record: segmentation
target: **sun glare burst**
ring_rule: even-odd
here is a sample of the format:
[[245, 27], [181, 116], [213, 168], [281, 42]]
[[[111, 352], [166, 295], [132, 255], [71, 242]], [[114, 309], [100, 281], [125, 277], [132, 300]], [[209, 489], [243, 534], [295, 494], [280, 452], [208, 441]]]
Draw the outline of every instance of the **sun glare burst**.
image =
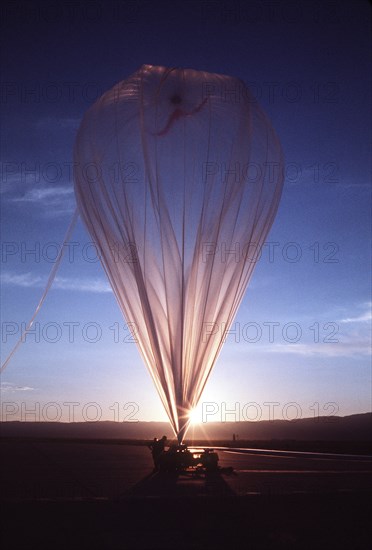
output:
[[193, 425], [199, 424], [201, 421], [200, 414], [200, 410], [197, 409], [199, 408], [196, 408], [189, 412], [190, 422], [190, 424]]

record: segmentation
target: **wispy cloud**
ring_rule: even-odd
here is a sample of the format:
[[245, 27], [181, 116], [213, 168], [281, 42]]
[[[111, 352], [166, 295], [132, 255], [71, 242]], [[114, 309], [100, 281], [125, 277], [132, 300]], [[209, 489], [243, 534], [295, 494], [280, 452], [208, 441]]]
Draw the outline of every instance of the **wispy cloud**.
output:
[[13, 202], [25, 202], [40, 203], [40, 201], [48, 204], [52, 203], [56, 204], [62, 199], [73, 196], [73, 187], [61, 187], [51, 187], [35, 188], [28, 190], [23, 196], [15, 197], [9, 200]]
[[369, 323], [371, 320], [371, 302], [365, 302], [356, 306], [350, 315], [345, 315], [336, 322], [331, 324], [335, 329], [335, 333], [323, 333], [318, 338], [319, 341], [300, 341], [295, 343], [285, 342], [276, 342], [264, 348], [268, 353], [295, 354], [302, 356], [330, 357], [351, 357], [370, 356], [371, 352], [371, 336], [369, 328]]
[[42, 287], [45, 282], [40, 276], [34, 275], [28, 272], [21, 274], [13, 274], [9, 272], [3, 272], [1, 275], [1, 284], [21, 287], [28, 288], [37, 288]]
[[[107, 281], [97, 278], [87, 278], [83, 279], [72, 278], [56, 277], [52, 288], [63, 290], [87, 292], [100, 293], [108, 293], [113, 291]], [[47, 280], [42, 277], [29, 272], [21, 274], [15, 274], [8, 272], [3, 272], [1, 276], [1, 282], [3, 285], [16, 286], [26, 288], [43, 288]]]
[[19, 386], [12, 383], [6, 382], [1, 382], [0, 387], [0, 391], [3, 393], [13, 393], [29, 391], [35, 391], [35, 387], [25, 386]]
[[52, 130], [55, 129], [59, 131], [60, 128], [68, 130], [76, 131], [80, 124], [82, 118], [66, 117], [57, 117], [47, 116], [39, 119], [35, 121], [35, 125], [37, 129], [43, 128], [47, 128]]
[[359, 308], [359, 313], [353, 315], [349, 317], [345, 317], [339, 320], [340, 323], [363, 323], [372, 321], [372, 304], [371, 302], [367, 302], [356, 308], [358, 310]]
[[269, 346], [265, 346], [265, 351], [275, 353], [297, 355], [309, 357], [344, 357], [369, 356], [371, 343], [368, 338], [351, 338], [347, 340], [341, 337], [338, 342], [330, 343], [319, 342], [319, 343], [312, 342], [306, 343], [277, 343]]
[[73, 188], [69, 183], [64, 186], [46, 187], [34, 187], [21, 194], [19, 192], [15, 195], [8, 197], [6, 201], [16, 204], [24, 205], [26, 204], [41, 209], [46, 217], [52, 217], [70, 214], [74, 211], [76, 205]]
[[71, 179], [71, 166], [67, 163], [50, 163], [54, 169], [58, 178], [58, 183], [53, 184], [45, 180], [46, 175], [52, 176], [47, 172], [48, 163], [30, 165], [28, 169], [25, 164], [9, 163], [5, 163], [8, 168], [3, 168], [4, 174], [1, 180], [0, 191], [3, 201], [16, 206], [23, 207], [27, 205], [30, 207], [39, 209], [42, 215], [47, 218], [70, 214], [72, 213], [76, 205], [73, 186]]
[[61, 290], [71, 290], [87, 292], [103, 293], [112, 292], [112, 290], [108, 282], [100, 279], [69, 279], [60, 277], [56, 277], [54, 284], [54, 287]]

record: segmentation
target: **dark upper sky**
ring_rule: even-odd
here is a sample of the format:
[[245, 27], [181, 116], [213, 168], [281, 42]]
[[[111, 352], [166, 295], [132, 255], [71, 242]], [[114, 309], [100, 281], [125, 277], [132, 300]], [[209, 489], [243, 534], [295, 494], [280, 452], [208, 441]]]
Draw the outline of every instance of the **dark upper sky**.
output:
[[[250, 2], [130, 2], [4, 2], [2, 8], [4, 21], [2, 34], [3, 48], [3, 111], [12, 117], [12, 128], [18, 134], [16, 150], [23, 144], [25, 156], [30, 150], [29, 135], [19, 139], [20, 127], [28, 117], [78, 118], [101, 93], [136, 70], [142, 63], [189, 67], [238, 76], [247, 82], [272, 117], [276, 128], [281, 133], [287, 157], [303, 163], [305, 139], [307, 151], [325, 162], [342, 155], [344, 162], [344, 172], [361, 170], [367, 156], [368, 146], [360, 147], [356, 139], [349, 139], [350, 134], [367, 135], [369, 118], [365, 114], [368, 107], [369, 43], [369, 6], [367, 2], [275, 2], [258, 0]], [[11, 132], [2, 152], [6, 157], [13, 154], [15, 143]], [[302, 125], [302, 139], [298, 140], [298, 128]]]
[[[241, 318], [260, 316], [261, 320], [296, 321], [305, 327], [326, 320], [336, 322], [343, 328], [341, 343], [331, 351], [322, 348], [325, 360], [344, 365], [346, 369], [337, 399], [349, 410], [363, 410], [368, 407], [369, 393], [363, 393], [368, 373], [365, 351], [367, 343], [364, 321], [349, 321], [366, 318], [369, 300], [370, 154], [370, 5], [363, 1], [226, 1], [116, 2], [99, 0], [87, 2], [62, 2], [4, 1], [1, 6], [2, 24], [2, 66], [1, 107], [3, 116], [1, 161], [2, 171], [2, 239], [7, 242], [60, 240], [69, 220], [74, 203], [70, 170], [72, 148], [76, 130], [84, 112], [103, 92], [132, 73], [143, 64], [186, 67], [237, 76], [247, 83], [271, 118], [283, 145], [287, 165], [286, 182], [281, 205], [270, 238], [279, 244], [278, 250], [283, 251], [287, 243], [295, 241], [302, 250], [300, 262], [283, 261], [283, 253], [273, 264], [268, 260], [258, 267], [252, 283], [251, 309], [242, 307]], [[23, 262], [16, 254], [3, 263], [4, 320], [17, 310], [16, 319], [28, 318], [37, 300], [38, 288], [51, 265], [46, 262]], [[306, 367], [314, 358], [309, 347], [277, 361], [287, 365], [300, 362]], [[347, 397], [347, 390], [357, 368], [360, 384], [351, 398]], [[88, 297], [81, 292], [81, 307], [89, 317]], [[334, 379], [314, 381], [313, 399], [317, 399], [316, 389]], [[56, 291], [56, 303], [59, 309], [66, 299]], [[90, 239], [80, 226], [76, 239]], [[104, 278], [98, 266], [91, 266], [94, 276]], [[323, 261], [334, 250], [336, 263]], [[66, 277], [76, 278], [76, 272], [67, 268]], [[27, 280], [14, 277], [25, 272], [31, 274]], [[87, 271], [79, 273], [80, 280], [93, 275]], [[359, 362], [355, 363], [355, 352], [362, 349]], [[299, 377], [297, 387], [301, 389], [305, 378]], [[320, 261], [315, 258], [316, 250], [320, 250]], [[118, 314], [113, 303], [111, 316]]]

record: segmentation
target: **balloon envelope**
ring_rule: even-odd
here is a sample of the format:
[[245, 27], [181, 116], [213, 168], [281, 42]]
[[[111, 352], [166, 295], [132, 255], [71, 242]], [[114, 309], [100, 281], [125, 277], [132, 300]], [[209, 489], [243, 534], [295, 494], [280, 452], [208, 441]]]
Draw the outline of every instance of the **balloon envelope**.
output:
[[158, 391], [175, 433], [181, 441], [224, 341], [224, 334], [229, 329], [253, 271], [258, 256], [254, 253], [263, 244], [276, 214], [283, 182], [282, 155], [279, 142], [267, 118], [242, 82], [232, 77], [185, 69], [172, 69], [145, 65], [129, 78], [119, 83], [101, 97], [86, 114], [79, 129], [74, 150], [76, 196], [81, 215], [101, 254], [101, 260], [125, 319], [134, 327], [138, 346]]

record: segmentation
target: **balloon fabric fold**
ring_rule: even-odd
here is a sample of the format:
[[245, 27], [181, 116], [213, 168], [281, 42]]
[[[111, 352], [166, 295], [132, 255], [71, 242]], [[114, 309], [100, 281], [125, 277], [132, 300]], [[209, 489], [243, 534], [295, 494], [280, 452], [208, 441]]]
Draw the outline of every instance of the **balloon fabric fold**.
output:
[[144, 65], [137, 72], [105, 93], [86, 113], [77, 135], [74, 151], [74, 169], [75, 191], [81, 217], [99, 250], [101, 261], [126, 322], [134, 327], [138, 348], [149, 371], [178, 440], [182, 442], [190, 421], [190, 414], [197, 404], [243, 297], [257, 260], [257, 252], [264, 243], [277, 211], [283, 184], [283, 164], [281, 148], [273, 128], [254, 98], [240, 80], [231, 77], [192, 70]]

